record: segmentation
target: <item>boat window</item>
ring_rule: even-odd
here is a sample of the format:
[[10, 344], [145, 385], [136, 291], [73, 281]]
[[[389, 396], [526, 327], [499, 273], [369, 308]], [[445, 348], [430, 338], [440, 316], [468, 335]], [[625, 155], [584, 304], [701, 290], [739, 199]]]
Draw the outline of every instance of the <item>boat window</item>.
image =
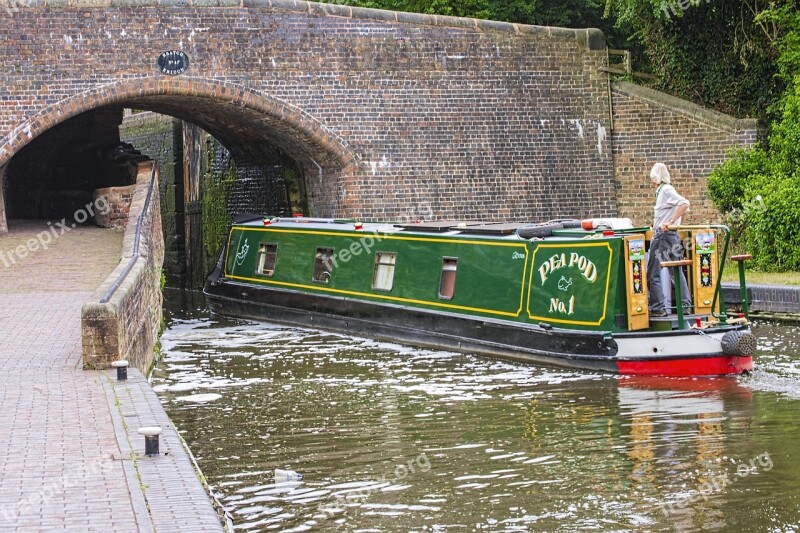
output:
[[453, 298], [456, 280], [457, 262], [457, 258], [446, 258], [443, 259], [439, 293], [439, 298], [448, 300]]
[[326, 283], [330, 283], [331, 273], [333, 266], [334, 249], [330, 248], [318, 247], [316, 250], [313, 274], [312, 279], [315, 282]]
[[372, 286], [373, 290], [392, 291], [394, 271], [396, 260], [396, 253], [392, 252], [376, 252]]
[[261, 243], [259, 247], [257, 265], [257, 273], [266, 276], [272, 276], [274, 273], [276, 260], [277, 244], [269, 243]]

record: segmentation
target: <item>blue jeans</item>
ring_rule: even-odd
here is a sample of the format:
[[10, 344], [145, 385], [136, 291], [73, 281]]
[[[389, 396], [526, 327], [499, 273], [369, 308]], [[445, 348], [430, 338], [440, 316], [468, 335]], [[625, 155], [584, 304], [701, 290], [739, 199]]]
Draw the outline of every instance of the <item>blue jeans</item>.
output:
[[[664, 292], [661, 282], [661, 262], [680, 260], [684, 258], [684, 248], [677, 232], [673, 231], [663, 232], [657, 229], [650, 245], [650, 254], [647, 263], [647, 273], [649, 289], [649, 303], [650, 311], [665, 311], [665, 299]], [[684, 272], [682, 267], [680, 273], [680, 279], [683, 303], [684, 308], [691, 306], [691, 297]]]

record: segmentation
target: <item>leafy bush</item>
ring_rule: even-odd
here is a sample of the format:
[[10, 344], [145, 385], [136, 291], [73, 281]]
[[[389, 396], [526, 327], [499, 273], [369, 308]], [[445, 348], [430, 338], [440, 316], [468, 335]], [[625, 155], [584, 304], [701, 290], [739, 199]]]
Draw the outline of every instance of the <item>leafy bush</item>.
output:
[[769, 127], [767, 148], [757, 147], [732, 153], [731, 158], [713, 171], [708, 182], [709, 192], [719, 210], [728, 215], [740, 245], [744, 245], [753, 255], [755, 267], [767, 271], [800, 270], [800, 143], [800, 10], [795, 2], [788, 0], [777, 0], [754, 17], [754, 23], [773, 30], [770, 42], [776, 53], [777, 76], [786, 87], [779, 99], [768, 109], [772, 120]]
[[772, 271], [800, 270], [800, 212], [796, 200], [800, 195], [800, 180], [793, 176], [788, 178], [765, 182], [763, 209], [748, 211], [743, 222], [743, 230], [744, 244], [754, 255], [754, 266], [761, 270]]
[[716, 206], [722, 213], [731, 213], [743, 209], [747, 201], [759, 193], [753, 190], [759, 188], [754, 184], [763, 180], [762, 174], [768, 163], [766, 152], [759, 147], [751, 149], [734, 149], [729, 155], [729, 159], [710, 174], [707, 184], [710, 194], [714, 200]]
[[734, 152], [730, 159], [714, 170], [708, 180], [709, 191], [718, 209], [728, 215], [739, 244], [744, 246], [753, 254], [755, 267], [765, 271], [800, 270], [800, 171], [800, 77], [798, 77], [775, 108], [779, 117], [772, 127], [769, 136], [769, 147], [765, 150], [759, 147]]

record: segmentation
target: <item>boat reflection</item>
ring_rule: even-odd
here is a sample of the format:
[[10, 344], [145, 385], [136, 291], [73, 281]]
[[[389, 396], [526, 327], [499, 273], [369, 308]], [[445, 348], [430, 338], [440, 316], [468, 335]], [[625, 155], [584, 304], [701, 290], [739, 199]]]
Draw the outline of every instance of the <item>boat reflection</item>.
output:
[[756, 411], [751, 390], [730, 378], [673, 378], [638, 376], [555, 384], [547, 387], [526, 405], [525, 437], [537, 454], [556, 458], [571, 457], [575, 464], [566, 478], [562, 465], [540, 464], [542, 477], [561, 477], [565, 495], [591, 485], [593, 498], [654, 523], [667, 523], [678, 530], [714, 527], [726, 523], [725, 509], [731, 499], [727, 481], [736, 480], [736, 466], [755, 455], [748, 443], [751, 438], [751, 423]]
[[619, 381], [618, 402], [622, 419], [627, 419], [630, 427], [625, 451], [630, 461], [629, 480], [633, 491], [661, 496], [657, 503], [665, 517], [679, 530], [721, 526], [725, 524], [726, 488], [732, 481], [735, 467], [726, 453], [726, 431], [732, 431], [740, 438], [747, 438], [753, 411], [752, 392], [732, 378], [707, 378], [687, 379], [636, 377]]

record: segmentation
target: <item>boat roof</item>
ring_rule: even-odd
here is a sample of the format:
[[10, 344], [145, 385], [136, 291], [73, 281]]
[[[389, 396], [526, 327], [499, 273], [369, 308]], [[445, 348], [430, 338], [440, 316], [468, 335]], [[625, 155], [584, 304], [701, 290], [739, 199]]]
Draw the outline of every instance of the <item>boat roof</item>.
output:
[[[234, 226], [245, 227], [270, 227], [309, 230], [344, 231], [390, 234], [409, 234], [413, 233], [434, 234], [441, 236], [490, 237], [494, 239], [525, 240], [517, 235], [517, 229], [533, 223], [527, 222], [500, 222], [473, 220], [447, 220], [404, 222], [400, 223], [386, 222], [363, 222], [353, 219], [319, 218], [309, 217], [287, 217], [239, 216], [234, 221]], [[551, 238], [582, 239], [588, 236], [602, 236], [603, 230], [584, 230], [576, 227], [575, 229], [555, 229]], [[621, 234], [642, 233], [650, 228], [633, 228], [629, 230], [615, 231], [615, 235], [603, 235], [609, 239]]]

